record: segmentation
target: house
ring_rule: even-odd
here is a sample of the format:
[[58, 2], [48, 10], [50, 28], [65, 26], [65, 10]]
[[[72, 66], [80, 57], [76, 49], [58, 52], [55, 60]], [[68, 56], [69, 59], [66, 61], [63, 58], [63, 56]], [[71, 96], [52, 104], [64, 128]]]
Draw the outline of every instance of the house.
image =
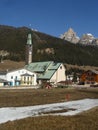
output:
[[[27, 70], [23, 68], [21, 69], [11, 71], [7, 71], [3, 73], [4, 72], [0, 73], [0, 79], [7, 81], [4, 83], [4, 87], [6, 85], [13, 86], [26, 85], [26, 84], [30, 85], [36, 85], [37, 84], [36, 79], [37, 79], [36, 74]], [[32, 77], [32, 83], [30, 84], [29, 80], [30, 76]], [[23, 75], [25, 75], [24, 80], [23, 79]], [[29, 78], [28, 77], [29, 74]]]
[[28, 71], [35, 72], [37, 75], [37, 81], [40, 85], [43, 81], [50, 82], [51, 82], [55, 84], [58, 82], [67, 80], [66, 79], [65, 70], [66, 72], [66, 70], [63, 64], [61, 63], [50, 61], [45, 61], [43, 62], [37, 62], [31, 63], [25, 66], [25, 69], [30, 70]]
[[90, 84], [94, 83], [98, 83], [98, 71], [94, 70], [87, 70], [89, 71], [85, 71], [80, 77], [80, 82], [82, 82]]

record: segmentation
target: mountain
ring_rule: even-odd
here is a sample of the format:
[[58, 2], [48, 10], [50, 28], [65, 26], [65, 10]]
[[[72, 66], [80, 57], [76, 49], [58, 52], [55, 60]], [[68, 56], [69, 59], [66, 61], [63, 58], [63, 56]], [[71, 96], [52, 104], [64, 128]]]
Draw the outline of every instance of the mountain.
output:
[[84, 34], [79, 38], [76, 34], [76, 32], [73, 32], [75, 31], [71, 28], [69, 28], [68, 31], [63, 34], [60, 35], [60, 38], [66, 40], [67, 40], [73, 43], [77, 44], [77, 43], [85, 45], [98, 45], [98, 38], [96, 38], [91, 34], [90, 33]]
[[[27, 35], [30, 31], [32, 33], [33, 49], [33, 58], [32, 56], [33, 61], [49, 61], [61, 62], [76, 65], [83, 65], [98, 66], [98, 48], [94, 46], [84, 46], [80, 44], [73, 44], [70, 42], [66, 40], [52, 36], [49, 35], [44, 33], [32, 30], [28, 28], [24, 27], [17, 28], [8, 26], [2, 26], [1, 24], [0, 29], [0, 58], [1, 60], [3, 55], [3, 59], [8, 59], [16, 61], [24, 61], [25, 59], [25, 47], [27, 40]], [[73, 31], [70, 28], [71, 32]], [[6, 53], [6, 57], [5, 55]]]
[[60, 38], [71, 42], [74, 43], [78, 43], [80, 39], [79, 38], [76, 34], [72, 28], [69, 28], [69, 30], [63, 34], [61, 34]]

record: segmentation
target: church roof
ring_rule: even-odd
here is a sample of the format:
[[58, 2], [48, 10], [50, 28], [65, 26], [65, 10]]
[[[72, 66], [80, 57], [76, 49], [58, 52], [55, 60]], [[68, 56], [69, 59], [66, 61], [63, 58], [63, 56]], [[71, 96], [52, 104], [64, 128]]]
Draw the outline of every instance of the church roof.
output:
[[30, 63], [30, 64], [25, 66], [26, 69], [30, 71], [39, 73], [38, 78], [39, 79], [50, 79], [56, 71], [61, 64], [62, 63], [59, 63], [51, 61], [47, 61], [43, 62], [38, 62]]

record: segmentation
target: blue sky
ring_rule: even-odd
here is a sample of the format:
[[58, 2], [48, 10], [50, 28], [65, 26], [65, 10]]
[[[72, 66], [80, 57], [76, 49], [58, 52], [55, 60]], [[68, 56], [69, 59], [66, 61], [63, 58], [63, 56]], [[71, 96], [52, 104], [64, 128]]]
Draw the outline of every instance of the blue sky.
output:
[[0, 25], [8, 25], [18, 27], [27, 26], [28, 28], [31, 23], [31, 28], [36, 29], [41, 32], [54, 36], [59, 37], [60, 35], [61, 34], [67, 31], [70, 27], [74, 29], [75, 32], [77, 32], [77, 35], [80, 36], [83, 34], [87, 33], [91, 33], [96, 37], [98, 38], [98, 0], [0, 0]]

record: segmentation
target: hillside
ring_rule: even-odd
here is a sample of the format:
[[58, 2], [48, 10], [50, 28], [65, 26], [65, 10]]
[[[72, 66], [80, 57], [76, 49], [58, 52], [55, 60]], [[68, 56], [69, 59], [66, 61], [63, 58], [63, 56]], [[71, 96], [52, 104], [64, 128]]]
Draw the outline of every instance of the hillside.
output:
[[98, 66], [98, 48], [93, 46], [89, 46], [77, 45], [71, 43], [65, 40], [48, 35], [40, 32], [33, 31], [25, 27], [18, 28], [6, 26], [0, 26], [0, 51], [3, 50], [8, 52], [10, 54], [6, 56], [3, 58], [17, 61], [24, 61], [25, 59], [25, 46], [28, 32], [30, 31], [32, 32], [33, 46], [33, 61], [53, 60], [56, 61], [63, 62], [68, 64], [79, 65], [83, 65]]

